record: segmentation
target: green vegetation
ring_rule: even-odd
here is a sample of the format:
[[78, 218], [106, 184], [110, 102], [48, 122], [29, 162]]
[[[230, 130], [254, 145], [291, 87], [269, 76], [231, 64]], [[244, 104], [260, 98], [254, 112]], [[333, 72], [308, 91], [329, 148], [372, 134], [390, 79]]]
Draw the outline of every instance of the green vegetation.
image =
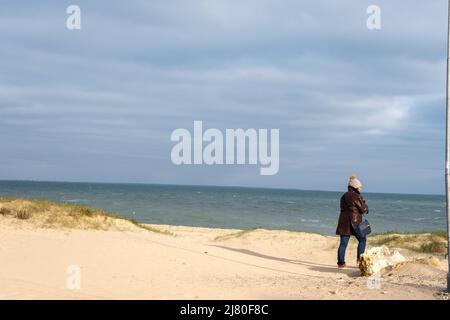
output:
[[441, 242], [431, 242], [429, 243], [425, 243], [420, 246], [420, 251], [426, 253], [430, 253], [445, 254], [447, 251], [447, 247], [445, 243]]
[[30, 219], [32, 217], [32, 213], [22, 209], [20, 209], [16, 211], [15, 215], [18, 219], [25, 220]]
[[385, 245], [389, 247], [406, 249], [417, 252], [424, 253], [440, 254], [442, 255], [447, 253], [447, 236], [446, 232], [442, 232], [440, 231], [436, 232], [406, 233], [401, 233], [390, 231], [385, 233], [372, 235], [369, 239], [369, 243], [376, 246]]

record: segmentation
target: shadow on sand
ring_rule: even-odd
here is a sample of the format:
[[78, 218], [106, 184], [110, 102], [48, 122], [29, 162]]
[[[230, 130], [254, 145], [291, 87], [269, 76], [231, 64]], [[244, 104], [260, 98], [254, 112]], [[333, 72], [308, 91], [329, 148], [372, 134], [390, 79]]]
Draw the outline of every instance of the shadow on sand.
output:
[[260, 258], [294, 264], [306, 266], [309, 270], [316, 271], [326, 273], [331, 273], [335, 274], [337, 273], [344, 274], [350, 277], [359, 277], [360, 273], [359, 269], [355, 267], [348, 267], [347, 269], [339, 270], [337, 266], [333, 266], [325, 264], [317, 263], [306, 261], [289, 259], [271, 256], [245, 249], [240, 249], [232, 248], [224, 246], [216, 245], [212, 245], [215, 247], [240, 253]]

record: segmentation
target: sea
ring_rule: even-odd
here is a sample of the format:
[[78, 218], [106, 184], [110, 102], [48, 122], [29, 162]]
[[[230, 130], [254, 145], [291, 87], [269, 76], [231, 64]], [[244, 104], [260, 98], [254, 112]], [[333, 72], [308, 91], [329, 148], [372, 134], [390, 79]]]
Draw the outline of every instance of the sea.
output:
[[[312, 232], [328, 235], [334, 234], [339, 213], [339, 200], [345, 190], [338, 192], [236, 187], [167, 185], [142, 184], [88, 183], [18, 181], [0, 181], [0, 196], [9, 196], [36, 199], [45, 199], [76, 204], [83, 204], [113, 212], [136, 220], [142, 223], [205, 227], [246, 229], [259, 227], [271, 229]], [[370, 210], [367, 216], [373, 231], [378, 233], [390, 231], [408, 232], [429, 231], [446, 231], [445, 200], [444, 195], [362, 193]]]

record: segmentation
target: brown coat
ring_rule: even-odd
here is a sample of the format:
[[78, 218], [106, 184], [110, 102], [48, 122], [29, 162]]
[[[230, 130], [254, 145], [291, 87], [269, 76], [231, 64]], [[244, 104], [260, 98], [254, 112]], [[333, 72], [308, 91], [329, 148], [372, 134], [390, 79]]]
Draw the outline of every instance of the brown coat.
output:
[[360, 194], [355, 188], [349, 187], [347, 192], [341, 197], [340, 204], [340, 214], [338, 224], [336, 231], [336, 235], [351, 235], [352, 233], [351, 226], [360, 224], [362, 221], [362, 215], [367, 214], [369, 210], [364, 200]]

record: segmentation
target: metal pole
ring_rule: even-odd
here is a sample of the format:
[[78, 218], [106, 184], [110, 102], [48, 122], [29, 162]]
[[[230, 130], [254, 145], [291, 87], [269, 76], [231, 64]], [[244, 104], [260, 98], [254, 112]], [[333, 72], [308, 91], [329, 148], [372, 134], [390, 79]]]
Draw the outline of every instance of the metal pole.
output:
[[449, 112], [450, 104], [450, 99], [449, 95], [450, 91], [450, 75], [449, 71], [450, 57], [450, 0], [449, 0], [448, 5], [448, 22], [447, 45], [447, 75], [446, 104], [446, 157], [445, 176], [446, 198], [447, 227], [447, 256], [449, 267], [447, 275], [447, 292], [450, 292], [450, 189], [450, 158], [450, 118]]

